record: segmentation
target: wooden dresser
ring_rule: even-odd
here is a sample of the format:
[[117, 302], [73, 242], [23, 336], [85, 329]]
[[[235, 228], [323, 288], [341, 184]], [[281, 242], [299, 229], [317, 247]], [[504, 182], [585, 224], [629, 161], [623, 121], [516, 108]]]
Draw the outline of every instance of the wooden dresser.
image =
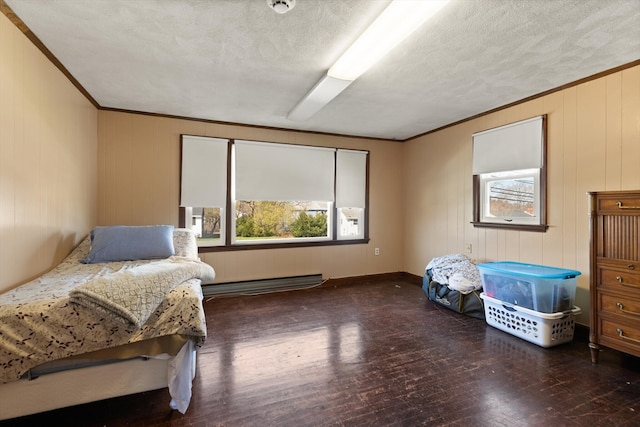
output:
[[590, 268], [590, 294], [591, 300], [590, 341], [592, 363], [597, 363], [600, 345], [601, 345], [640, 357], [640, 191], [629, 191], [590, 192], [590, 227], [591, 231]]

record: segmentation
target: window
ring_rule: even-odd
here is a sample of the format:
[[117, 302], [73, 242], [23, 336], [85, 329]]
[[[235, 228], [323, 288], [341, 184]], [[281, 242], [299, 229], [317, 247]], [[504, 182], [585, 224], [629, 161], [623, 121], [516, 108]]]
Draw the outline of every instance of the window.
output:
[[[252, 141], [182, 136], [181, 225], [191, 227], [197, 233], [199, 246], [233, 248], [283, 244], [329, 244], [333, 242], [363, 240], [367, 239], [366, 222], [368, 152], [352, 150]], [[215, 193], [215, 197], [203, 195]]]
[[546, 115], [500, 127], [473, 135], [473, 156], [474, 226], [479, 227], [505, 228], [536, 231], [543, 231], [547, 230], [545, 206], [546, 180], [545, 139]]
[[226, 217], [225, 212], [227, 195], [228, 169], [227, 162], [229, 141], [225, 139], [190, 136], [182, 136], [181, 195], [180, 206], [185, 209], [181, 212], [181, 226], [191, 228], [197, 234], [199, 246], [218, 246], [226, 244]]
[[523, 224], [537, 224], [540, 215], [539, 191], [539, 169], [530, 169], [526, 170], [480, 174], [480, 192], [483, 209], [480, 218], [481, 222], [508, 223], [516, 221]]
[[304, 240], [308, 241], [327, 240], [332, 237], [327, 219], [327, 213], [332, 207], [334, 199], [335, 149], [239, 140], [235, 140], [233, 148], [232, 200], [235, 206], [233, 244], [253, 244], [278, 241], [283, 242]]
[[336, 202], [338, 222], [337, 233], [337, 239], [341, 240], [358, 239], [364, 238], [364, 218], [366, 202], [367, 188], [367, 157], [365, 153], [359, 151], [343, 150], [338, 150], [336, 154]]

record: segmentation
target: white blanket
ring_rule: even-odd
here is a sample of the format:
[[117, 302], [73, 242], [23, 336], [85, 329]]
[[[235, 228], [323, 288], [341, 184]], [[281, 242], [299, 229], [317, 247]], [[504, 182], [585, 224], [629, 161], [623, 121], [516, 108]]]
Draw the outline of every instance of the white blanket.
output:
[[69, 295], [71, 303], [95, 310], [138, 328], [142, 327], [170, 291], [184, 281], [196, 278], [206, 282], [214, 279], [215, 273], [211, 266], [202, 262], [182, 257], [172, 257], [165, 260], [157, 261], [120, 271], [93, 279], [72, 290]]
[[431, 270], [431, 279], [439, 283], [446, 285], [451, 289], [458, 291], [463, 294], [482, 289], [482, 284], [478, 268], [469, 257], [463, 254], [450, 254], [439, 257], [433, 258], [426, 267], [426, 270]]

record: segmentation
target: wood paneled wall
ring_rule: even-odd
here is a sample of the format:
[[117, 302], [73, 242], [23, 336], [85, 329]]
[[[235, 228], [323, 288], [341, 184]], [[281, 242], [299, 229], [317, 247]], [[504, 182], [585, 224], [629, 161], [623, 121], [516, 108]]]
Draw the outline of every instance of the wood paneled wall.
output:
[[[578, 282], [577, 304], [584, 310], [579, 322], [588, 324], [588, 226], [587, 191], [640, 189], [640, 67], [636, 66], [429, 134], [404, 143], [274, 130], [111, 111], [98, 111], [4, 15], [0, 15], [0, 268], [0, 292], [35, 277], [58, 263], [94, 225], [127, 224], [178, 224], [180, 133], [371, 150], [370, 243], [366, 245], [226, 252], [202, 255], [217, 270], [219, 282], [319, 273], [327, 279], [402, 271], [421, 276], [430, 258], [449, 253], [464, 253], [467, 245], [472, 244], [471, 257], [480, 262], [505, 259], [577, 269], [583, 273]], [[548, 114], [548, 232], [542, 233], [480, 229], [472, 227], [471, 135], [476, 132], [542, 114]], [[374, 255], [375, 246], [381, 249], [379, 257]]]
[[[110, 111], [99, 111], [98, 225], [178, 224], [179, 204], [180, 134], [207, 136], [370, 150], [370, 244], [282, 249], [233, 251], [201, 254], [201, 258], [215, 268], [217, 275], [216, 282], [225, 282], [321, 273], [325, 279], [376, 274], [401, 271], [403, 257], [401, 240], [403, 231], [402, 214], [402, 144], [391, 141], [342, 137], [241, 126]], [[374, 247], [380, 248], [380, 255], [374, 256]]]
[[97, 110], [72, 84], [5, 15], [0, 14], [0, 292], [14, 287], [39, 275], [59, 263], [86, 234], [95, 223], [97, 216], [97, 179], [96, 175], [97, 155]]
[[[583, 312], [577, 321], [588, 325], [589, 242], [588, 191], [640, 189], [640, 67], [637, 66], [563, 90], [409, 141], [404, 144], [405, 221], [404, 250], [404, 271], [421, 276], [430, 258], [450, 253], [466, 253], [466, 244], [472, 244], [471, 257], [479, 262], [509, 260], [562, 267], [581, 271], [576, 299]], [[472, 227], [471, 137], [473, 133], [542, 114], [548, 114], [548, 184], [547, 215], [550, 228], [544, 233], [482, 229]]]

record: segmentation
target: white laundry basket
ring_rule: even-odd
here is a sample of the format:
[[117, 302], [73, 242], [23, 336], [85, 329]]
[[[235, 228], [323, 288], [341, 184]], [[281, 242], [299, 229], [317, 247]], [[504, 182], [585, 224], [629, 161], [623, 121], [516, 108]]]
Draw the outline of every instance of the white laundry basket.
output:
[[575, 329], [575, 316], [581, 313], [581, 309], [575, 305], [571, 310], [554, 313], [543, 313], [510, 304], [490, 297], [482, 292], [481, 297], [484, 301], [485, 317], [487, 323], [496, 328], [543, 347], [550, 347], [572, 341]]

